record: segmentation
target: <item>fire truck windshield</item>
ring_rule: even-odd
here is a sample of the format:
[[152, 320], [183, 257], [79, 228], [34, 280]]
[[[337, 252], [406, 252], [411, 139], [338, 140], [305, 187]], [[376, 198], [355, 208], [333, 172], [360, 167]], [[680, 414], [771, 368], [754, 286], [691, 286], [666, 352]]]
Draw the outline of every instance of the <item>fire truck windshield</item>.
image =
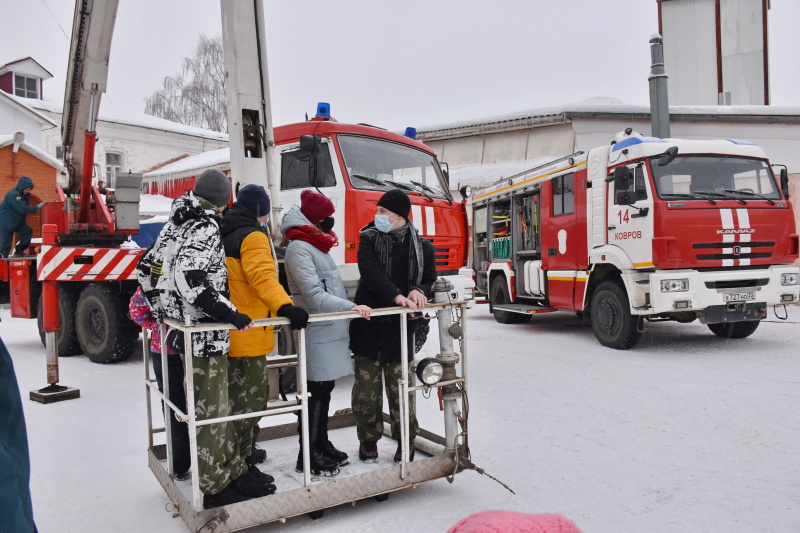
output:
[[695, 197], [699, 199], [716, 198], [752, 199], [779, 200], [781, 196], [770, 167], [765, 160], [732, 156], [716, 155], [680, 155], [664, 166], [658, 166], [658, 158], [651, 159], [650, 166], [655, 186], [660, 197], [668, 199], [678, 197], [683, 199]]
[[355, 188], [386, 190], [393, 188], [399, 188], [412, 194], [418, 193], [424, 196], [450, 200], [450, 196], [436, 160], [432, 155], [412, 147], [394, 142], [373, 138], [369, 138], [351, 135], [339, 135], [338, 140], [342, 155], [352, 184]]

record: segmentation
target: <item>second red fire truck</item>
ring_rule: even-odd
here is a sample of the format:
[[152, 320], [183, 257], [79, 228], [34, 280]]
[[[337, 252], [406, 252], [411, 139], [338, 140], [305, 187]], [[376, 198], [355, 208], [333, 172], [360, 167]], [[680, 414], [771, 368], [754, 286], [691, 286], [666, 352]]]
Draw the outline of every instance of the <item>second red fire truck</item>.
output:
[[606, 146], [574, 154], [517, 175], [475, 193], [473, 204], [473, 261], [478, 291], [488, 296], [495, 318], [502, 323], [525, 322], [538, 312], [570, 310], [589, 318], [598, 341], [606, 346], [623, 350], [637, 345], [646, 320], [702, 321], [716, 335], [738, 339], [751, 335], [770, 309], [798, 301], [798, 236], [788, 195], [788, 175], [783, 168], [777, 178], [762, 149], [750, 142], [738, 140], [687, 140], [644, 137], [628, 129]]

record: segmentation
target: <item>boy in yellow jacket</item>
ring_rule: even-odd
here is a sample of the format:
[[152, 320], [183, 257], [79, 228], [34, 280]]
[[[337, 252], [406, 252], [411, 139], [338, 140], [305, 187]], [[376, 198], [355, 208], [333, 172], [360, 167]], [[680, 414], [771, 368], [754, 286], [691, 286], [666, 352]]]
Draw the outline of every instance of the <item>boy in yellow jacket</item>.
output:
[[[230, 299], [237, 309], [254, 319], [279, 316], [291, 319], [291, 329], [303, 329], [307, 324], [308, 312], [295, 306], [279, 281], [270, 241], [264, 230], [270, 213], [270, 201], [264, 187], [250, 184], [243, 187], [237, 195], [237, 202], [225, 211], [221, 231], [226, 258]], [[232, 414], [257, 412], [266, 409], [269, 396], [269, 389], [266, 368], [266, 354], [273, 352], [274, 342], [273, 327], [256, 327], [246, 332], [233, 331], [231, 335], [229, 381], [229, 398], [233, 403]], [[235, 422], [239, 443], [239, 454], [245, 458], [250, 474], [272, 484], [272, 476], [262, 473], [255, 465], [266, 460], [266, 452], [254, 446], [257, 439], [259, 417], [253, 417]]]

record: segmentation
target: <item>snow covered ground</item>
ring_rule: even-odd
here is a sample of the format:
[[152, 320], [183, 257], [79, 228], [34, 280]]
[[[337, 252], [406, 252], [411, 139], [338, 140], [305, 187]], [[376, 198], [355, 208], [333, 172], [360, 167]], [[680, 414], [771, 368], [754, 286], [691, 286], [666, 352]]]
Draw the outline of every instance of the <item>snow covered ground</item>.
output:
[[[599, 346], [589, 328], [566, 312], [539, 316], [527, 325], [498, 325], [483, 305], [468, 312], [470, 367], [470, 442], [474, 463], [513, 488], [515, 496], [487, 477], [468, 471], [458, 475], [452, 485], [442, 479], [392, 494], [387, 502], [368, 501], [327, 511], [321, 520], [299, 517], [254, 529], [260, 531], [368, 532], [445, 531], [467, 514], [486, 509], [561, 513], [574, 521], [585, 533], [622, 532], [795, 532], [800, 530], [800, 462], [797, 457], [800, 428], [800, 308], [791, 307], [788, 322], [770, 316], [749, 339], [728, 341], [714, 336], [701, 324], [656, 323], [648, 325], [641, 343], [631, 351], [616, 351]], [[28, 392], [46, 385], [45, 355], [33, 320], [9, 319], [9, 309], [0, 309], [0, 333], [14, 360], [25, 409], [32, 460], [31, 488], [37, 525], [41, 532], [186, 532], [181, 518], [172, 518], [165, 494], [147, 466], [144, 384], [140, 351], [127, 363], [105, 366], [93, 364], [82, 356], [60, 359], [61, 383], [81, 389], [81, 398], [44, 406], [26, 399]], [[435, 399], [419, 399], [423, 426], [440, 431]], [[347, 406], [349, 379], [337, 384], [334, 409]], [[436, 353], [435, 338], [425, 348], [430, 356]]]

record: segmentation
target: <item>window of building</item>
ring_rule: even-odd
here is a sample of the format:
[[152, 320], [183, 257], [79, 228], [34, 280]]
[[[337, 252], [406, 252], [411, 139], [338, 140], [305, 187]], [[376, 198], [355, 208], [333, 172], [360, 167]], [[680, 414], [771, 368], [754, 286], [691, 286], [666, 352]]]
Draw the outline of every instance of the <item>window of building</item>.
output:
[[14, 94], [17, 96], [26, 98], [39, 99], [38, 83], [38, 79], [15, 74], [14, 77]]
[[574, 173], [564, 175], [553, 178], [553, 215], [556, 216], [570, 214], [574, 213]]
[[105, 174], [106, 178], [106, 187], [115, 188], [115, 178], [116, 174], [122, 172], [123, 159], [122, 154], [113, 152], [106, 152], [106, 170]]
[[55, 155], [56, 159], [60, 160], [64, 160], [63, 159], [62, 145], [61, 147], [60, 145], [55, 147]]

